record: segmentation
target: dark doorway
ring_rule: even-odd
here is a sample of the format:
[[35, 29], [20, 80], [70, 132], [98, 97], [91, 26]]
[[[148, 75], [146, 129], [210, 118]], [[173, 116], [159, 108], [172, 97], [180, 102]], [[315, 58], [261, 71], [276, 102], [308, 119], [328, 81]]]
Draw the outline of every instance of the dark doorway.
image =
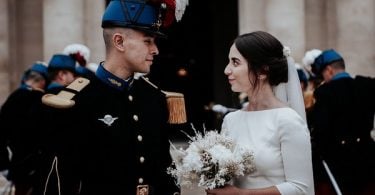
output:
[[185, 97], [186, 108], [189, 123], [192, 123], [196, 129], [201, 130], [205, 124], [206, 129], [219, 129], [221, 125], [220, 117], [219, 117], [211, 111], [207, 110], [207, 106], [212, 102], [228, 105], [232, 105], [232, 94], [229, 86], [223, 71], [228, 61], [227, 56], [232, 40], [238, 35], [238, 26], [237, 1], [194, 0], [190, 0], [189, 4], [181, 21], [172, 25], [166, 32], [168, 39], [159, 41], [159, 47], [160, 53], [152, 66], [151, 74], [149, 75], [150, 79], [157, 83], [164, 90], [169, 91], [182, 92]]

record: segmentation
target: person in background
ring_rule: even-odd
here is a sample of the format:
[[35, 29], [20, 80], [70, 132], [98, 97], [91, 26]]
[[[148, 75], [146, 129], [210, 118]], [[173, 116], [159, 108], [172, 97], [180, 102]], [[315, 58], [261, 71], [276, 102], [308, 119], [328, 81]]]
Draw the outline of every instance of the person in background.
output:
[[295, 64], [297, 71], [298, 75], [298, 79], [299, 77], [302, 92], [306, 91], [308, 86], [308, 79], [305, 72], [303, 68], [300, 64], [296, 63]]
[[[302, 93], [296, 69], [288, 49], [283, 46], [280, 41], [270, 34], [262, 31], [258, 31], [238, 36], [231, 47], [228, 56], [229, 61], [224, 71], [233, 92], [246, 92], [249, 102], [248, 106], [240, 110], [228, 113], [225, 117], [222, 126], [222, 133], [232, 138], [239, 144], [253, 151], [256, 171], [248, 175], [234, 179], [233, 185], [227, 185], [222, 188], [207, 190], [207, 194], [223, 195], [244, 194], [258, 195], [303, 194], [314, 195], [314, 190], [310, 138], [306, 122]], [[286, 88], [279, 84], [286, 83]], [[285, 102], [286, 98], [293, 101]], [[286, 94], [288, 98], [283, 97], [282, 94]]]
[[51, 82], [47, 87], [46, 91], [49, 93], [57, 94], [59, 92], [65, 87], [67, 86], [74, 81], [76, 72], [76, 61], [71, 57], [67, 55], [61, 54], [54, 54], [48, 64], [48, 72], [49, 78]]
[[373, 167], [375, 163], [375, 158], [370, 158], [375, 152], [375, 142], [371, 139], [370, 132], [373, 128], [373, 124], [375, 107], [375, 79], [369, 77], [357, 76], [353, 79], [345, 69], [345, 62], [342, 56], [336, 51], [332, 49], [327, 49], [315, 58], [311, 66], [314, 74], [321, 77], [325, 82], [314, 91], [314, 96], [316, 101], [313, 109], [312, 132], [312, 136], [315, 149], [321, 160], [326, 163], [333, 176], [329, 178], [331, 182], [336, 182], [339, 190], [344, 194], [375, 194], [375, 170]]
[[[31, 111], [32, 107], [39, 106], [41, 105], [41, 98], [44, 94], [45, 87], [49, 83], [48, 78], [47, 65], [43, 62], [36, 62], [23, 75], [20, 87], [12, 93], [10, 95], [2, 106], [0, 112], [0, 117], [1, 151], [6, 151], [1, 154], [0, 161], [4, 161], [7, 166], [2, 166], [2, 169], [10, 169], [7, 177], [15, 186], [16, 191], [15, 192], [16, 195], [28, 195], [32, 194], [36, 185], [41, 185], [36, 182], [40, 175], [38, 167], [39, 162], [38, 139], [38, 134], [32, 127], [33, 122], [30, 117], [33, 113]], [[1, 165], [5, 163], [0, 162]], [[11, 155], [7, 152], [10, 151]]]

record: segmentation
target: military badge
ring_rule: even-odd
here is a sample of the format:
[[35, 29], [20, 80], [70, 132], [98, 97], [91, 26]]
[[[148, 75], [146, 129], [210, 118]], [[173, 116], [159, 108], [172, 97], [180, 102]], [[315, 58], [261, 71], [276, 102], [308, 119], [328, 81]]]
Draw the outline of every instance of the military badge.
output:
[[118, 117], [111, 117], [113, 116], [106, 114], [108, 115], [106, 115], [102, 118], [97, 119], [103, 122], [108, 126], [111, 126], [112, 125], [114, 121], [118, 119]]

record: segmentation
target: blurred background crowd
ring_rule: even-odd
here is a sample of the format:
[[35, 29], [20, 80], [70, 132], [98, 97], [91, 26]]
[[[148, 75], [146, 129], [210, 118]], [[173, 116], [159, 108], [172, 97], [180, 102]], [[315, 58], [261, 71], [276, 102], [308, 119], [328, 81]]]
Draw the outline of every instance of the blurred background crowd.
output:
[[[336, 194], [335, 180], [342, 189], [348, 183], [367, 182], [367, 178], [359, 179], [364, 171], [374, 172], [369, 155], [374, 154], [374, 110], [375, 44], [375, 0], [329, 0], [287, 0], [281, 1], [271, 0], [263, 1], [253, 0], [219, 1], [210, 0], [204, 1], [190, 0], [182, 22], [173, 24], [167, 31], [168, 39], [158, 41], [160, 53], [155, 60], [149, 77], [163, 89], [184, 93], [185, 97], [188, 120], [197, 127], [204, 126], [208, 129], [220, 129], [223, 116], [229, 112], [242, 108], [247, 103], [247, 97], [242, 94], [232, 93], [223, 71], [228, 61], [227, 56], [229, 46], [238, 34], [259, 30], [270, 32], [279, 38], [285, 46], [290, 47], [295, 60], [304, 96], [308, 123], [313, 140], [314, 154], [314, 171], [316, 187], [316, 194]], [[100, 27], [101, 18], [108, 1], [72, 0], [36, 0], [30, 1], [0, 0], [0, 9], [0, 59], [0, 104], [4, 113], [11, 118], [15, 108], [20, 111], [25, 110], [45, 93], [57, 93], [61, 87], [67, 86], [78, 76], [93, 77], [99, 63], [104, 59], [105, 50]], [[325, 151], [319, 146], [333, 144], [334, 151]], [[326, 85], [334, 81], [351, 78], [343, 84]], [[187, 139], [181, 132], [176, 132], [175, 140]], [[337, 164], [341, 160], [355, 157], [353, 162]], [[8, 119], [9, 126], [20, 121]], [[329, 174], [330, 168], [335, 173], [332, 178]], [[363, 189], [369, 186], [354, 185]], [[352, 170], [345, 174], [340, 170]], [[331, 167], [326, 168], [322, 160]], [[342, 133], [342, 129], [346, 129], [342, 135], [335, 136]], [[29, 141], [27, 135], [23, 141]], [[353, 166], [362, 168], [357, 170]], [[356, 132], [352, 129], [361, 129]], [[326, 133], [330, 129], [331, 134]]]

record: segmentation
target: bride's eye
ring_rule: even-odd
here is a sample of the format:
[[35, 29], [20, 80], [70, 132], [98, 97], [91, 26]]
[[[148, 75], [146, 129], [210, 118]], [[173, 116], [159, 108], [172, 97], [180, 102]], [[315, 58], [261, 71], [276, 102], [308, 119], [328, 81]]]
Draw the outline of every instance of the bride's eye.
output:
[[237, 59], [232, 59], [232, 63], [235, 67], [240, 65], [240, 61]]

